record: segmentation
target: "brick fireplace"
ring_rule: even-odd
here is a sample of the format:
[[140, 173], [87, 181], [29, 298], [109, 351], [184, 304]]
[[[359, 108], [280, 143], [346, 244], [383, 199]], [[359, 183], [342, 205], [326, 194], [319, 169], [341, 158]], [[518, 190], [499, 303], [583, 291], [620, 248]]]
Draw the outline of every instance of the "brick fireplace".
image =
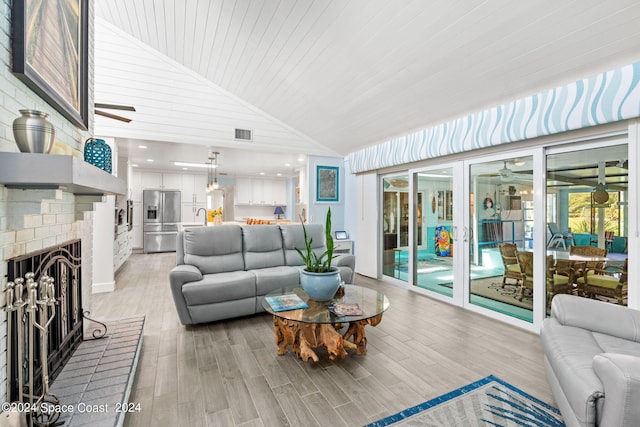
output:
[[[101, 196], [78, 195], [58, 189], [45, 190], [8, 188], [0, 184], [0, 250], [3, 256], [0, 265], [1, 291], [5, 290], [7, 282], [14, 277], [9, 277], [9, 259], [22, 257], [30, 253], [40, 252], [47, 248], [54, 247], [70, 241], [82, 241], [80, 252], [82, 260], [80, 292], [83, 300], [83, 308], [90, 311], [89, 298], [91, 290], [92, 264], [92, 211], [95, 203], [102, 200]], [[8, 401], [7, 390], [7, 316], [3, 310], [0, 314], [0, 355], [0, 402]], [[6, 296], [3, 291], [0, 295], [0, 305], [6, 305]]]

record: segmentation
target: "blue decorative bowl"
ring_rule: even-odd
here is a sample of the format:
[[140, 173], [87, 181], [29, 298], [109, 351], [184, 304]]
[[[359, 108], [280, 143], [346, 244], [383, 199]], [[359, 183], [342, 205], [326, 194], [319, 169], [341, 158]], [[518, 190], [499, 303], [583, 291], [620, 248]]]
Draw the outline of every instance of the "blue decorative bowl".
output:
[[325, 273], [312, 273], [302, 269], [300, 279], [302, 288], [312, 300], [321, 301], [327, 301], [332, 300], [341, 283], [339, 271], [337, 268], [333, 267], [331, 272]]

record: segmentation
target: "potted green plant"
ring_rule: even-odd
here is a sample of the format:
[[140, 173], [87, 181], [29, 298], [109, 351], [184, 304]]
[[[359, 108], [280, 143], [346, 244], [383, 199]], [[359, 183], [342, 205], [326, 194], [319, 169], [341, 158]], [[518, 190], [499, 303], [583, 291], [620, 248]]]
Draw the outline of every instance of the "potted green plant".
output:
[[312, 300], [324, 301], [332, 299], [340, 284], [340, 277], [338, 268], [332, 266], [334, 243], [331, 234], [331, 209], [329, 208], [326, 215], [325, 224], [325, 241], [326, 249], [322, 254], [318, 255], [314, 251], [312, 246], [313, 240], [307, 233], [306, 228], [303, 221], [302, 223], [305, 246], [304, 250], [296, 248], [305, 263], [305, 267], [301, 273], [301, 286]]

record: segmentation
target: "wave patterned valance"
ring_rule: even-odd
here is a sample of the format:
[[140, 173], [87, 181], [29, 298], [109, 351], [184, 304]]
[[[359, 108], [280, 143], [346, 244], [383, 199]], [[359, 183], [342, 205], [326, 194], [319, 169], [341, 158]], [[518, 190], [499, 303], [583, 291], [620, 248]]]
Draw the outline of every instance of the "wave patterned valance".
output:
[[634, 118], [640, 116], [640, 61], [627, 66], [505, 104], [429, 128], [351, 153], [349, 157], [351, 173], [358, 173], [501, 144]]

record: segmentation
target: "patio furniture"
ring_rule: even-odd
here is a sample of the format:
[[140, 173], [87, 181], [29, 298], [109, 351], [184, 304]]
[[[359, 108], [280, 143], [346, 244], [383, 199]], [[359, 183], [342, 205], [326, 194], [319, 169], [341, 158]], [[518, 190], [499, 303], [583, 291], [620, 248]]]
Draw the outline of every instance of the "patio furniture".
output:
[[[605, 243], [604, 247], [610, 251], [611, 251], [613, 243], [614, 236], [614, 232], [612, 231], [604, 231], [604, 243]], [[595, 243], [597, 246], [598, 242], [598, 236], [595, 237], [590, 239], [590, 244], [591, 244]]]
[[558, 294], [571, 294], [573, 290], [573, 269], [567, 266], [557, 265], [553, 255], [547, 255], [546, 260], [546, 291], [547, 311], [550, 311], [553, 297]]
[[624, 305], [624, 300], [628, 294], [628, 279], [627, 275], [628, 257], [622, 267], [614, 266], [609, 266], [605, 269], [599, 269], [587, 270], [587, 274], [577, 280], [583, 286], [585, 295], [593, 299], [597, 296], [603, 296], [617, 299], [617, 304]]
[[567, 247], [568, 242], [573, 245], [575, 245], [575, 241], [573, 235], [570, 230], [562, 233], [556, 223], [548, 223], [548, 227], [550, 235], [550, 237], [547, 243], [547, 247], [552, 248], [561, 245], [565, 250]]
[[579, 278], [583, 277], [587, 270], [602, 270], [606, 261], [607, 249], [590, 246], [569, 246], [569, 252], [570, 258], [573, 256], [578, 256], [593, 257], [587, 260], [580, 260], [575, 257], [570, 262], [569, 267], [573, 268], [575, 282], [577, 286], [578, 295], [584, 295], [584, 281], [580, 281]]
[[518, 261], [517, 252], [517, 245], [512, 243], [501, 243], [499, 246], [500, 253], [502, 260], [504, 269], [502, 285], [503, 289], [507, 283], [507, 279], [511, 279], [516, 281], [516, 285], [521, 285], [524, 278]]
[[518, 261], [521, 269], [523, 278], [522, 282], [522, 286], [520, 287], [517, 299], [521, 302], [524, 298], [525, 290], [529, 290], [533, 294], [533, 252], [527, 251], [518, 251], [517, 254]]

